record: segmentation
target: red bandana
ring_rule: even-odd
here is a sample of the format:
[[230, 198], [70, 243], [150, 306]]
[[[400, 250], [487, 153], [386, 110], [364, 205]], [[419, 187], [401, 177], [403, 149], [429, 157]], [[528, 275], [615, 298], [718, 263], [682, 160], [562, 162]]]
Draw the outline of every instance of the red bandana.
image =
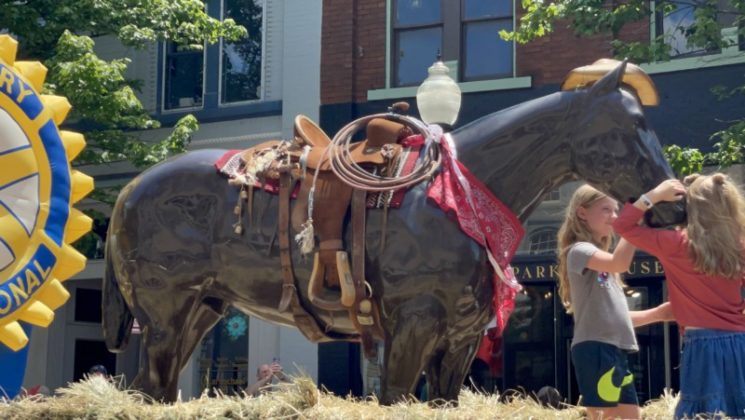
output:
[[[520, 222], [510, 209], [506, 206], [460, 162], [454, 156], [447, 138], [443, 136], [440, 143], [442, 158], [442, 169], [432, 182], [428, 190], [428, 197], [441, 209], [456, 220], [463, 232], [485, 248], [504, 273], [503, 281], [495, 270], [493, 275], [494, 289], [494, 303], [498, 333], [502, 332], [514, 307], [515, 296], [521, 289], [509, 264], [517, 249], [524, 234], [524, 229]], [[413, 136], [404, 140], [408, 145], [423, 142], [421, 136]]]

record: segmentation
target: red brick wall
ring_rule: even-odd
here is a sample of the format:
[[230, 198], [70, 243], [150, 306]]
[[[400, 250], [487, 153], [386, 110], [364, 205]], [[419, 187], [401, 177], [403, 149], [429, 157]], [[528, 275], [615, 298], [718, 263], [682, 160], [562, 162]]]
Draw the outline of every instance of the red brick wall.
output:
[[385, 88], [386, 0], [323, 0], [321, 79], [321, 104], [357, 102], [366, 102], [367, 90]]
[[[348, 0], [323, 0], [321, 70], [321, 104], [352, 102], [352, 93], [353, 85], [352, 81], [353, 53], [353, 9], [349, 6], [352, 2]], [[385, 72], [384, 64], [379, 71]]]
[[[369, 89], [380, 89], [385, 87], [386, 61], [385, 53], [386, 35], [386, 0], [323, 0], [321, 79], [321, 104], [328, 104], [357, 102], [365, 102]], [[518, 76], [532, 76], [534, 86], [560, 83], [571, 68], [588, 64], [600, 58], [613, 56], [609, 36], [577, 37], [566, 23], [558, 22], [552, 35], [516, 47], [516, 67]], [[649, 37], [649, 24], [645, 21], [626, 26], [621, 32], [620, 37], [626, 40], [647, 41]]]
[[560, 83], [569, 71], [577, 66], [591, 63], [599, 58], [612, 56], [608, 36], [596, 36], [589, 38], [582, 38], [575, 36], [572, 30], [567, 28], [565, 23], [559, 21], [555, 26], [554, 32], [548, 36], [533, 41], [527, 44], [517, 44], [516, 49], [516, 60], [517, 76], [532, 76], [532, 82], [534, 86], [555, 83]]
[[619, 38], [624, 40], [628, 42], [634, 41], [648, 43], [650, 40], [650, 22], [647, 18], [645, 20], [628, 24], [624, 26], [619, 35]]
[[386, 44], [386, 0], [357, 0], [357, 43], [358, 47], [356, 53], [357, 61], [355, 71], [355, 85], [356, 89], [355, 102], [366, 102], [367, 90], [385, 88]]
[[[527, 44], [517, 44], [516, 49], [517, 76], [533, 76], [532, 82], [534, 86], [561, 83], [568, 72], [575, 67], [589, 64], [600, 58], [610, 57], [614, 55], [610, 44], [611, 36], [607, 35], [588, 37], [578, 37], [565, 20], [554, 24], [554, 30], [549, 36], [535, 40]], [[619, 34], [619, 38], [628, 41], [649, 41], [649, 22], [647, 20], [625, 25]]]

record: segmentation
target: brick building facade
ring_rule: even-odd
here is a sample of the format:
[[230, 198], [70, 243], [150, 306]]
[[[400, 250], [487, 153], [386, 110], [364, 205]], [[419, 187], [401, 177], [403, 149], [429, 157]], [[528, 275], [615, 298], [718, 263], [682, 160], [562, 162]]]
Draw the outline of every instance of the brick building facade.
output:
[[[393, 51], [392, 14], [397, 0], [323, 0], [323, 13], [321, 71], [321, 125], [332, 132], [357, 117], [386, 109], [389, 104], [399, 99], [409, 100], [415, 107], [415, 88], [396, 88], [391, 80]], [[741, 97], [720, 101], [709, 91], [713, 85], [736, 86], [745, 70], [745, 55], [739, 46], [713, 53], [701, 54], [683, 53], [676, 59], [663, 63], [642, 63], [642, 67], [651, 75], [661, 95], [661, 106], [645, 110], [662, 141], [710, 148], [709, 136], [740, 116], [739, 111], [745, 103]], [[566, 25], [556, 24], [553, 34], [526, 44], [514, 44], [514, 74], [508, 77], [477, 82], [460, 82], [464, 93], [461, 113], [456, 126], [463, 125], [481, 116], [533, 98], [555, 92], [566, 74], [573, 68], [591, 63], [600, 58], [614, 56], [608, 36], [578, 37]], [[662, 24], [647, 20], [624, 26], [619, 35], [622, 40], [645, 42], [665, 28]], [[518, 0], [512, 23], [517, 24], [521, 14]]]
[[[387, 3], [392, 0], [350, 0], [324, 0], [324, 21], [322, 32], [321, 102], [325, 105], [353, 102], [367, 102], [369, 90], [386, 88], [386, 51]], [[554, 33], [526, 44], [515, 45], [516, 65], [516, 77], [529, 76], [533, 79], [532, 87], [550, 84], [559, 84], [570, 70], [580, 65], [588, 64], [602, 57], [612, 57], [613, 53], [609, 36], [578, 37], [573, 31], [562, 24], [557, 24]], [[649, 21], [642, 21], [625, 26], [619, 35], [625, 41], [643, 41], [649, 39]], [[521, 11], [518, 7], [515, 20], [520, 19]]]

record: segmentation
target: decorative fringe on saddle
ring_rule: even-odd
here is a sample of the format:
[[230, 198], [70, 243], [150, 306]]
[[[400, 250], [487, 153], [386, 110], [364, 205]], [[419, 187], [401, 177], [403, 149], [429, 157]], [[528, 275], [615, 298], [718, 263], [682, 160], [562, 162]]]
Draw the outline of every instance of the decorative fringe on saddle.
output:
[[295, 237], [295, 239], [299, 246], [302, 255], [304, 256], [311, 253], [314, 249], [315, 245], [315, 232], [313, 224], [314, 197], [315, 195], [315, 185], [313, 185], [309, 191], [307, 209], [307, 220], [301, 225], [302, 229]]
[[222, 171], [230, 176], [229, 183], [232, 185], [238, 185], [253, 186], [258, 183], [261, 175], [267, 172], [275, 161], [280, 157], [282, 152], [280, 148], [270, 147], [257, 153], [256, 157], [249, 162], [244, 162], [241, 154], [237, 154], [228, 161], [223, 168]]
[[315, 236], [313, 222], [313, 218], [309, 218], [300, 226], [302, 227], [301, 232], [295, 235], [295, 240], [299, 246], [301, 253], [304, 255], [310, 254], [314, 250], [315, 244]]
[[218, 170], [229, 178], [228, 184], [240, 187], [239, 198], [233, 212], [238, 220], [233, 224], [234, 232], [240, 236], [244, 230], [242, 219], [244, 206], [248, 212], [248, 219], [252, 221], [253, 195], [254, 189], [257, 185], [261, 187], [272, 173], [277, 171], [277, 164], [287, 158], [287, 150], [289, 143], [282, 141], [270, 146], [258, 149], [247, 160], [244, 153], [238, 152], [226, 159], [222, 159], [216, 163]]

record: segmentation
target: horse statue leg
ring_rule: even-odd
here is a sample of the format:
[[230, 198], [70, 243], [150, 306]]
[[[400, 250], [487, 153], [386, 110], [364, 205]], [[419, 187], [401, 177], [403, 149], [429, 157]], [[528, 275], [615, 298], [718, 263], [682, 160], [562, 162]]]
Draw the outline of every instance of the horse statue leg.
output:
[[[223, 316], [227, 307], [224, 302], [210, 299], [203, 300], [195, 299], [194, 293], [171, 291], [168, 297], [154, 298], [151, 305], [168, 301], [167, 307], [179, 315], [172, 317], [170, 311], [151, 311], [140, 321], [143, 336], [142, 343], [143, 360], [139, 372], [132, 384], [133, 388], [143, 391], [158, 401], [172, 402], [176, 400], [178, 392], [177, 386], [179, 374], [189, 360], [190, 356], [202, 339]], [[184, 321], [175, 325], [178, 320]]]
[[400, 305], [392, 315], [385, 320], [384, 327], [386, 333], [383, 374], [381, 380], [381, 403], [391, 405], [412, 394], [420, 377], [424, 370], [446, 327], [445, 309], [434, 297], [423, 295], [412, 299]]
[[427, 371], [428, 397], [430, 401], [457, 402], [459, 394], [474, 357], [484, 333], [479, 333], [465, 337], [456, 342], [448, 342], [446, 346], [437, 350], [430, 361]]
[[176, 401], [178, 376], [196, 347], [204, 336], [223, 316], [228, 306], [225, 301], [209, 296], [216, 274], [196, 266], [188, 264], [167, 270], [159, 263], [144, 259], [123, 259], [125, 247], [113, 246], [130, 243], [127, 231], [111, 238], [107, 245], [104, 291], [104, 328], [107, 344], [112, 351], [123, 351], [130, 333], [132, 317], [136, 317], [142, 329], [141, 353], [142, 359], [139, 371], [132, 384], [133, 388], [140, 390], [159, 401]]

